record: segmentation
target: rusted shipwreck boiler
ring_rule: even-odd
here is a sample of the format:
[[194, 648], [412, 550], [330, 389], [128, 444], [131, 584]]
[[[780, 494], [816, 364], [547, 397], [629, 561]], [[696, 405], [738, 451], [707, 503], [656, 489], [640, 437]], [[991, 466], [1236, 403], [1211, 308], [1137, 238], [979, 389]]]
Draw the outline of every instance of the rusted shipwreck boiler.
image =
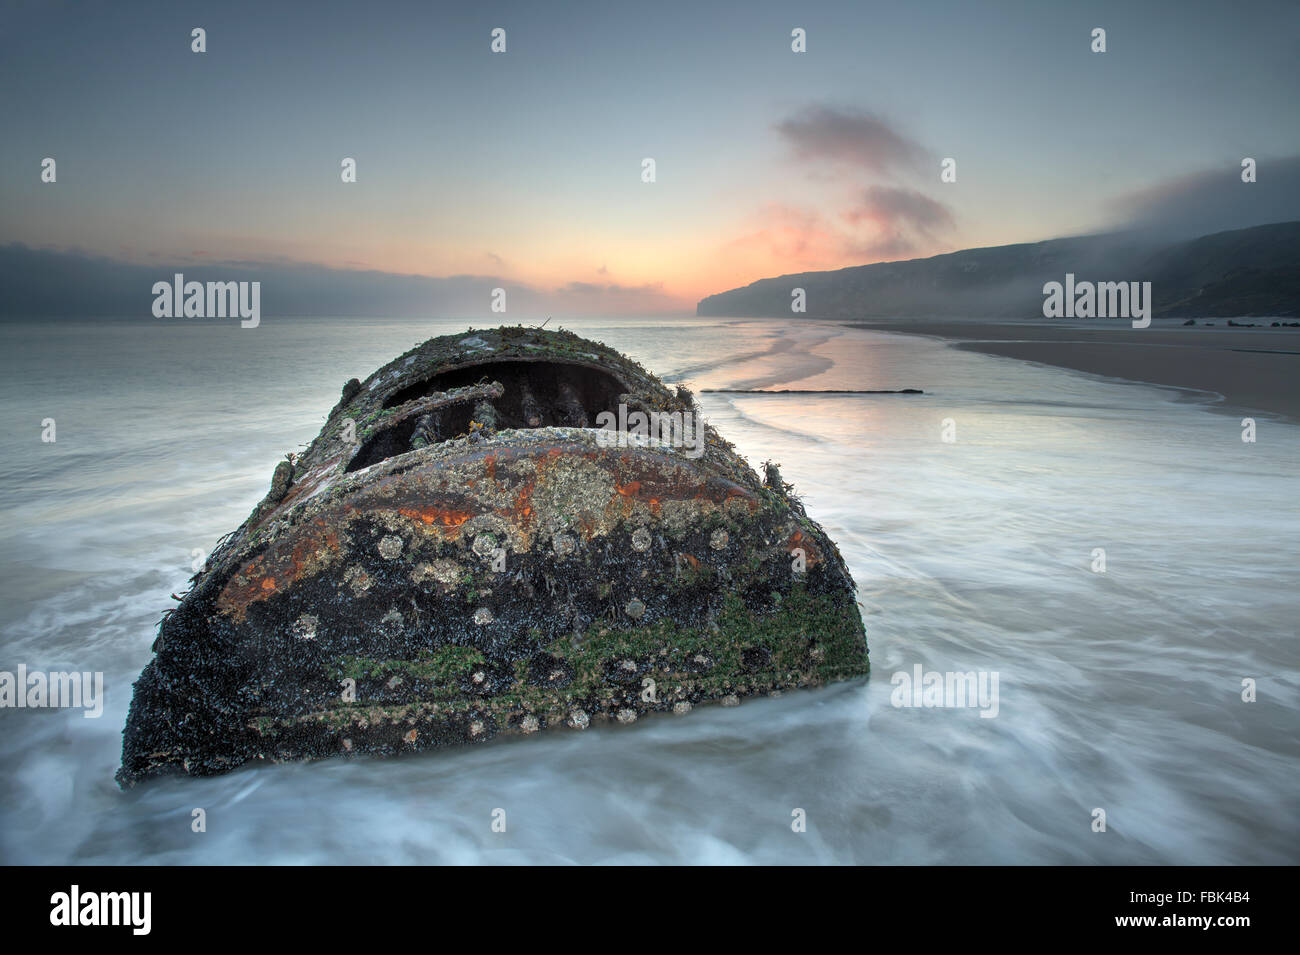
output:
[[360, 381], [350, 380], [318, 437], [302, 455], [279, 463], [268, 495], [217, 549], [161, 624], [152, 659], [135, 685], [118, 779], [124, 786], [158, 773], [218, 774], [247, 762], [398, 753], [607, 720], [629, 723], [650, 712], [685, 713], [695, 706], [864, 674], [869, 662], [851, 578], [836, 548], [769, 464], [764, 481], [698, 415], [690, 392], [670, 390], [636, 363], [603, 345], [566, 333], [514, 327], [433, 338]]

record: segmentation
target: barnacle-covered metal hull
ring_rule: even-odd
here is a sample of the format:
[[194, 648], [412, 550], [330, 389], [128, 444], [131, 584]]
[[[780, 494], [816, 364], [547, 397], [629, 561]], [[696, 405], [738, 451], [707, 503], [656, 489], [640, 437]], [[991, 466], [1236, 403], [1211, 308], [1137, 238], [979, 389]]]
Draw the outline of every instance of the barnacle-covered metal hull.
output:
[[162, 772], [219, 773], [253, 760], [293, 760], [345, 754], [391, 754], [555, 727], [584, 729], [597, 720], [631, 722], [650, 712], [686, 713], [693, 706], [865, 674], [868, 654], [852, 581], [836, 548], [769, 465], [764, 481], [699, 417], [691, 394], [669, 390], [640, 366], [607, 347], [564, 332], [503, 328], [431, 339], [361, 382], [352, 380], [308, 451], [278, 465], [267, 497], [214, 554], [161, 626], [154, 655], [135, 687], [118, 778], [125, 785]]

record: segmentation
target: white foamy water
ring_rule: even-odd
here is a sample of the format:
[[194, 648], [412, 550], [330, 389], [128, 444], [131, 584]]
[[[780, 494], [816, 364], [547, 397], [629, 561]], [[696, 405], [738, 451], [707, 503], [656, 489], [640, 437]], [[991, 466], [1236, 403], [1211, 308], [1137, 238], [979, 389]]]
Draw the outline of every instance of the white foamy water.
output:
[[[116, 322], [6, 325], [0, 484], [0, 669], [103, 670], [108, 698], [101, 720], [66, 711], [0, 710], [0, 861], [15, 863], [759, 862], [906, 863], [1294, 863], [1300, 860], [1296, 566], [1300, 566], [1300, 510], [1295, 499], [1300, 427], [1260, 417], [1258, 442], [1243, 444], [1237, 419], [1171, 390], [1121, 383], [953, 349], [934, 341], [812, 323], [707, 321], [574, 322], [569, 327], [629, 353], [666, 379], [705, 387], [925, 388], [925, 396], [700, 395], [705, 414], [753, 465], [772, 458], [842, 550], [859, 585], [874, 671], [868, 680], [583, 732], [555, 733], [403, 758], [254, 767], [212, 779], [164, 779], [121, 793], [113, 781], [132, 683], [148, 660], [159, 614], [190, 577], [192, 556], [238, 525], [265, 492], [276, 460], [314, 437], [347, 377], [361, 377], [418, 341], [468, 323], [266, 320], [254, 331], [218, 323]], [[999, 674], [999, 710], [893, 707], [891, 675], [921, 665], [925, 671], [990, 671]], [[41, 419], [56, 418], [57, 443], [40, 442]], [[193, 808], [207, 810], [207, 833], [190, 831]], [[1241, 702], [1244, 678], [1258, 681], [1258, 702]], [[791, 832], [793, 809], [806, 810], [807, 832]], [[507, 832], [490, 829], [495, 808], [506, 810]], [[1106, 810], [1107, 832], [1091, 831], [1095, 808]], [[1091, 570], [1097, 547], [1106, 549], [1106, 573]], [[940, 440], [944, 419], [952, 419], [956, 441]]]

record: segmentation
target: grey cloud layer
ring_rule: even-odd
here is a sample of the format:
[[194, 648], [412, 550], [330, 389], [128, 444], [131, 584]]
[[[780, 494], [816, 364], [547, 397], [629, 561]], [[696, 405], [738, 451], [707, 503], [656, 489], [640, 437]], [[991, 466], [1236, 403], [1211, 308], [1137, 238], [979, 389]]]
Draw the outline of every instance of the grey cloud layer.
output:
[[1211, 232], [1300, 219], [1300, 156], [1295, 155], [1274, 159], [1257, 157], [1257, 180], [1251, 184], [1241, 181], [1240, 159], [1227, 157], [1221, 166], [1154, 185], [1123, 196], [1113, 202], [1120, 228], [1145, 230], [1176, 237], [1188, 237]]
[[777, 124], [776, 128], [792, 147], [797, 158], [812, 161], [832, 161], [863, 168], [875, 173], [887, 173], [898, 167], [916, 164], [924, 160], [925, 152], [919, 145], [898, 132], [880, 117], [867, 112], [847, 110], [824, 105], [811, 107], [796, 116], [789, 117]]
[[[797, 161], [806, 165], [830, 168], [833, 183], [852, 188], [839, 219], [850, 227], [847, 234], [828, 225], [817, 228], [835, 236], [839, 254], [875, 259], [895, 257], [912, 253], [922, 246], [942, 245], [942, 233], [956, 225], [947, 205], [910, 187], [876, 184], [863, 188], [860, 184], [863, 175], [891, 181], [902, 175], [917, 179], [931, 158], [923, 147], [874, 113], [818, 104], [779, 122], [775, 128], [790, 146]], [[937, 180], [937, 163], [933, 170]]]
[[[544, 289], [492, 275], [425, 276], [342, 269], [285, 261], [180, 261], [143, 265], [72, 251], [36, 249], [17, 243], [0, 246], [0, 286], [7, 293], [0, 300], [0, 318], [75, 316], [151, 317], [152, 285], [158, 281], [171, 282], [174, 273], [181, 272], [187, 281], [260, 281], [264, 316], [408, 316], [453, 317], [505, 323], [556, 314], [598, 313], [612, 307], [628, 311], [660, 312], [681, 306], [667, 298], [660, 286], [627, 286], [573, 282], [557, 289]], [[506, 289], [506, 313], [491, 313], [492, 289], [499, 287]]]

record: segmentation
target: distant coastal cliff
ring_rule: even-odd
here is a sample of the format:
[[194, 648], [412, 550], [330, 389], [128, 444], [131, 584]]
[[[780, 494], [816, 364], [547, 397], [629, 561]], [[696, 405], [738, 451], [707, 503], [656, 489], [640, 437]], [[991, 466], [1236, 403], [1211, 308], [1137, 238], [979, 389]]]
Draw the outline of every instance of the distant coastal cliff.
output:
[[800, 273], [765, 279], [700, 300], [696, 315], [732, 317], [790, 317], [793, 289], [804, 289], [807, 318], [1028, 317], [1042, 316], [1043, 285], [1071, 274], [1094, 281], [1150, 281], [1156, 317], [1300, 316], [1300, 222], [1284, 222], [1219, 233], [1172, 243], [1136, 233], [1116, 233], [968, 250], [916, 260], [881, 263], [829, 271]]

